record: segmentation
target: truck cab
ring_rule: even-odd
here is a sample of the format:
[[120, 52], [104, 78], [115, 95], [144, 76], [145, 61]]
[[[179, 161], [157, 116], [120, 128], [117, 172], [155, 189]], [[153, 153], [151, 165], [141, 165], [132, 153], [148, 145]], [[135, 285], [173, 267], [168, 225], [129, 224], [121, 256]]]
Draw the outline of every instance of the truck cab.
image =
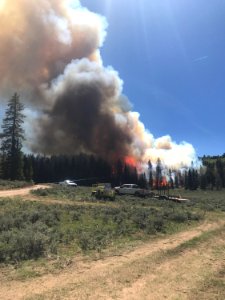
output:
[[122, 195], [129, 195], [144, 196], [148, 194], [148, 190], [142, 189], [136, 184], [123, 184], [123, 185], [116, 187], [115, 188], [116, 193]]

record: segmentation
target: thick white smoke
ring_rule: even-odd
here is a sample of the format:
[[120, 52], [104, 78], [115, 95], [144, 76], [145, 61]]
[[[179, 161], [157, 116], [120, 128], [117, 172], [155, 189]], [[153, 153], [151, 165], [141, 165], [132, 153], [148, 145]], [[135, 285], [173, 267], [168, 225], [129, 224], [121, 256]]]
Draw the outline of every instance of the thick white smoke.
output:
[[100, 48], [105, 40], [107, 24], [105, 18], [89, 11], [81, 6], [79, 1], [59, 0], [41, 0], [37, 1], [23, 0], [12, 1], [8, 0], [0, 0], [0, 71], [3, 75], [0, 79], [1, 98], [9, 97], [16, 89], [26, 101], [30, 111], [28, 120], [32, 119], [33, 129], [30, 133], [29, 146], [33, 151], [48, 154], [72, 154], [82, 152], [95, 154], [109, 160], [132, 157], [135, 161], [144, 164], [151, 160], [154, 164], [159, 157], [163, 163], [170, 168], [179, 168], [191, 166], [192, 162], [197, 162], [196, 154], [192, 145], [185, 142], [177, 144], [168, 135], [155, 139], [140, 120], [139, 113], [131, 111], [131, 105], [123, 93], [123, 83], [118, 74], [112, 67], [104, 67], [100, 54]]

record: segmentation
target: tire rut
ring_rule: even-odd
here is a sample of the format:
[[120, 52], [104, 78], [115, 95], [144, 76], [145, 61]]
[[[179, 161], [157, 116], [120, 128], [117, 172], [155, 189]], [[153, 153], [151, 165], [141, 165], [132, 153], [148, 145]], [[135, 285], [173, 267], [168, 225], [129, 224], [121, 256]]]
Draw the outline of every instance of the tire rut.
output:
[[[57, 299], [84, 299], [110, 299], [110, 293], [113, 293], [115, 289], [119, 288], [123, 299], [123, 293], [126, 293], [126, 284], [142, 287], [143, 281], [136, 279], [135, 282], [128, 282], [123, 278], [119, 279], [119, 273], [125, 270], [129, 273], [129, 267], [132, 273], [132, 265], [141, 261], [148, 260], [151, 255], [153, 257], [162, 251], [172, 249], [189, 240], [200, 235], [204, 232], [210, 231], [220, 227], [225, 223], [222, 222], [208, 223], [204, 223], [187, 231], [181, 232], [155, 241], [151, 241], [144, 244], [129, 252], [124, 253], [124, 255], [108, 257], [104, 259], [87, 263], [83, 262], [76, 262], [67, 269], [56, 275], [52, 274], [48, 274], [36, 279], [31, 279], [25, 282], [13, 281], [0, 284], [0, 294], [2, 300], [21, 299]], [[142, 274], [137, 274], [137, 277], [142, 277]], [[147, 273], [151, 271], [147, 269], [144, 271]]]

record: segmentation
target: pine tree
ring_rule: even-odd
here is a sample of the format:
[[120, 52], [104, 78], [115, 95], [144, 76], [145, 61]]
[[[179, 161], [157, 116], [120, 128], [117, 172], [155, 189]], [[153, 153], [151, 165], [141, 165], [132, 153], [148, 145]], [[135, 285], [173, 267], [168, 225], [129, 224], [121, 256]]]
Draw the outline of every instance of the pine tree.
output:
[[140, 174], [139, 178], [138, 183], [141, 188], [147, 188], [147, 181], [145, 173], [141, 173], [143, 174]]
[[205, 167], [201, 167], [200, 170], [199, 177], [199, 181], [200, 187], [202, 190], [206, 190], [207, 186], [207, 180], [206, 173], [206, 169]]
[[162, 166], [161, 161], [158, 157], [157, 161], [156, 170], [156, 188], [158, 191], [161, 187], [162, 179]]
[[24, 174], [25, 180], [30, 181], [33, 179], [33, 171], [32, 160], [32, 156], [30, 155], [26, 156], [24, 156]]
[[210, 187], [212, 191], [213, 190], [215, 186], [215, 168], [214, 164], [208, 164], [207, 166], [206, 175], [207, 183]]
[[22, 142], [24, 139], [24, 131], [22, 125], [24, 122], [24, 116], [22, 112], [24, 108], [23, 104], [20, 101], [19, 95], [16, 92], [13, 97], [9, 100], [7, 110], [6, 108], [5, 116], [3, 120], [2, 127], [3, 131], [2, 136], [1, 150], [2, 154], [2, 174], [4, 179], [17, 180], [23, 180], [23, 154], [21, 150], [22, 148]]
[[116, 183], [117, 185], [121, 185], [122, 183], [123, 170], [124, 168], [122, 161], [119, 159], [117, 162], [115, 170], [116, 170]]
[[222, 187], [222, 180], [220, 174], [218, 170], [217, 165], [215, 165], [215, 171], [214, 169], [215, 179], [215, 185], [217, 190], [220, 190]]
[[190, 188], [189, 185], [189, 179], [188, 172], [186, 169], [184, 179], [185, 185], [184, 183], [185, 187], [186, 190]]
[[153, 187], [153, 169], [151, 161], [149, 159], [148, 163], [149, 177], [149, 186], [151, 190]]
[[219, 177], [218, 181], [219, 179], [221, 186], [221, 187], [225, 187], [225, 181], [224, 166], [222, 161], [219, 157], [219, 159], [217, 159], [216, 164], [216, 169], [217, 177]]
[[172, 177], [172, 171], [173, 170], [169, 169], [169, 185], [171, 189], [174, 189], [174, 181]]
[[175, 172], [175, 180], [174, 185], [175, 183], [175, 188], [179, 188], [179, 177], [177, 176], [179, 176], [178, 172]]

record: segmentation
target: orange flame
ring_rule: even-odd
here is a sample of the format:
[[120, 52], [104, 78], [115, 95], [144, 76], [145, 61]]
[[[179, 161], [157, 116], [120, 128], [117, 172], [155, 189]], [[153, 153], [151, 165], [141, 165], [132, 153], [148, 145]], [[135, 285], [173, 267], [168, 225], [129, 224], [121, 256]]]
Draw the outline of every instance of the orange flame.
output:
[[126, 156], [124, 159], [125, 164], [129, 165], [130, 166], [135, 168], [137, 164], [137, 162], [135, 158], [131, 156]]
[[153, 188], [156, 188], [157, 186], [161, 188], [168, 187], [169, 185], [167, 180], [166, 177], [162, 177], [162, 178], [158, 183], [156, 179], [153, 180]]
[[162, 188], [163, 187], [168, 185], [168, 183], [165, 177], [163, 177], [161, 183]]

